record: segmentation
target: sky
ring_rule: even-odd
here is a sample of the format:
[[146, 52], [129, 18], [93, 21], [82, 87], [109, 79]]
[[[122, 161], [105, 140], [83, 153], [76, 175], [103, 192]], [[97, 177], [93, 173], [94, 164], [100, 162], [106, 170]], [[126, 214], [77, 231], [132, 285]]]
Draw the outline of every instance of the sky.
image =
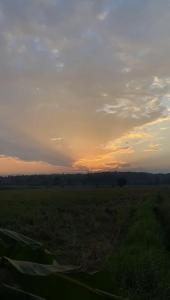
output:
[[120, 170], [128, 171], [170, 172], [170, 33], [170, 0], [11, 0], [0, 0], [0, 175], [69, 172], [106, 171]]

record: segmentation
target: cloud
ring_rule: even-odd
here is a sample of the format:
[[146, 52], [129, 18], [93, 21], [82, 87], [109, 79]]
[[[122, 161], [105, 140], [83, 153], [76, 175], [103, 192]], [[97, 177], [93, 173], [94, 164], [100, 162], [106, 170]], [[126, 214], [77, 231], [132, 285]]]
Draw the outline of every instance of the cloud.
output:
[[139, 130], [141, 129], [138, 129], [128, 132], [120, 137], [116, 139], [109, 141], [104, 145], [102, 145], [101, 149], [107, 150], [111, 150], [114, 152], [126, 154], [131, 154], [135, 152], [134, 149], [135, 148], [131, 145], [135, 145], [140, 144], [152, 139], [153, 138], [151, 134], [144, 131]]
[[161, 116], [156, 119], [145, 124], [139, 127], [140, 130], [153, 127], [157, 125], [162, 125], [160, 124], [170, 122], [170, 116], [169, 112], [166, 114]]
[[73, 164], [73, 169], [78, 170], [98, 171], [99, 171], [118, 170], [129, 166], [130, 165], [126, 162], [114, 159], [112, 153], [107, 154], [95, 156], [87, 157], [81, 159], [77, 161]]
[[97, 19], [101, 21], [103, 21], [108, 17], [109, 13], [109, 11], [105, 11], [101, 12], [101, 13], [97, 15]]
[[150, 119], [156, 113], [157, 113], [161, 114], [163, 110], [163, 107], [159, 98], [158, 97], [146, 96], [144, 97], [138, 96], [137, 100], [135, 95], [130, 95], [129, 99], [124, 98], [116, 99], [114, 100], [115, 104], [104, 104], [103, 107], [96, 110], [98, 113], [103, 112], [107, 114], [115, 114], [120, 117], [124, 118], [128, 118], [139, 119], [143, 118], [143, 122], [146, 119]]
[[0, 155], [0, 169], [1, 175], [16, 174], [14, 175], [22, 174], [26, 174], [24, 173], [31, 174], [40, 174], [61, 173], [65, 170], [68, 171], [68, 166], [66, 169], [63, 167], [43, 162], [44, 161], [25, 161], [16, 157], [10, 156]]
[[161, 150], [160, 149], [160, 144], [150, 144], [147, 149], [143, 150], [146, 152], [153, 152]]
[[114, 147], [116, 146], [109, 144], [111, 145], [107, 145], [105, 148], [105, 149], [110, 150], [113, 152], [111, 153], [126, 154], [133, 154], [134, 152], [134, 151], [133, 147], [127, 146], [120, 146]]
[[[64, 149], [54, 149], [50, 147], [50, 145], [44, 143], [36, 138], [36, 139], [25, 134], [18, 130], [17, 133], [11, 129], [8, 129], [4, 128], [4, 134], [1, 130], [0, 139], [0, 154], [5, 156], [17, 158], [18, 156], [18, 159], [26, 161], [35, 161], [48, 163], [52, 165], [61, 166], [67, 166], [69, 167], [72, 163], [72, 159], [69, 155], [64, 153]], [[15, 139], [12, 137], [15, 136]], [[2, 130], [2, 126], [1, 129]]]
[[61, 137], [55, 137], [50, 139], [52, 140], [50, 141], [57, 142], [62, 142], [64, 139]]
[[[168, 127], [169, 117], [170, 102], [169, 55], [170, 48], [169, 35], [169, 1], [165, 0], [164, 5], [159, 1], [105, 0], [68, 0], [32, 0], [28, 1], [14, 0], [0, 0], [0, 128], [0, 153], [9, 156], [19, 157], [22, 161], [41, 161], [68, 169], [79, 161], [90, 166], [85, 160], [91, 157], [95, 160], [95, 156], [102, 157], [108, 151], [112, 152], [112, 158], [99, 164], [106, 168], [107, 163], [125, 162], [124, 156], [137, 156], [140, 151], [127, 142], [134, 144], [148, 141], [149, 135], [154, 136], [153, 132], [163, 134], [158, 128], [164, 126]], [[111, 146], [112, 150], [100, 149], [100, 145]], [[63, 139], [62, 143], [58, 140], [59, 136]], [[118, 160], [116, 155], [121, 156]]]

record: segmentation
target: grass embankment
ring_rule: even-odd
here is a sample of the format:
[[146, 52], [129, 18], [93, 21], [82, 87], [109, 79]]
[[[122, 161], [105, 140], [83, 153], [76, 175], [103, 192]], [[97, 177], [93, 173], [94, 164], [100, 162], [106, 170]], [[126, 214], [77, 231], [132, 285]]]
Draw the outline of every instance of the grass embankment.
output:
[[164, 242], [168, 251], [170, 251], [170, 199], [168, 191], [167, 193], [165, 192], [166, 193], [161, 193], [158, 195], [156, 204], [154, 209], [158, 220], [161, 226], [163, 234]]
[[[97, 274], [95, 283], [106, 290], [128, 298], [132, 300], [137, 300], [170, 299], [170, 254], [167, 250], [164, 235], [164, 230], [159, 222], [154, 210], [155, 204], [155, 199], [149, 198], [142, 203], [139, 203], [125, 238], [120, 243], [107, 261], [102, 272]], [[169, 217], [170, 215], [170, 206], [169, 208]], [[168, 222], [170, 227], [170, 218]]]

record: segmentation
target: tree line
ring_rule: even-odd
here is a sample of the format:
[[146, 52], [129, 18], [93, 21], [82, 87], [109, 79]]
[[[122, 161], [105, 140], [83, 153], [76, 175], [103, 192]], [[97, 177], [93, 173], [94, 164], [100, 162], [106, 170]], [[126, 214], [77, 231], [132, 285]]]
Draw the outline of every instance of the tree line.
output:
[[62, 174], [40, 175], [24, 175], [0, 177], [0, 187], [7, 186], [58, 186], [62, 187], [69, 186], [93, 186], [97, 187], [104, 186], [115, 186], [120, 185], [118, 186], [131, 185], [170, 185], [170, 174], [156, 174], [140, 172], [102, 172], [98, 173], [74, 174]]

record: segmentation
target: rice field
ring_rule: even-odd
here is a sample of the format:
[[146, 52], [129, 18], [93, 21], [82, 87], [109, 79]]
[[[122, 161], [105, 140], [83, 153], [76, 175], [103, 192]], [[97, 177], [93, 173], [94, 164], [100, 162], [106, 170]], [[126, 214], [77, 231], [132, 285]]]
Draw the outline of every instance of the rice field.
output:
[[55, 256], [60, 264], [70, 264], [81, 267], [82, 272], [93, 272], [94, 274], [90, 281], [88, 276], [82, 280], [97, 289], [101, 289], [109, 293], [118, 295], [126, 299], [138, 300], [155, 299], [170, 299], [170, 187], [166, 186], [162, 187], [153, 186], [149, 187], [142, 186], [132, 187], [127, 186], [122, 188], [43, 188], [13, 188], [0, 190], [0, 227], [18, 232], [43, 243]]

